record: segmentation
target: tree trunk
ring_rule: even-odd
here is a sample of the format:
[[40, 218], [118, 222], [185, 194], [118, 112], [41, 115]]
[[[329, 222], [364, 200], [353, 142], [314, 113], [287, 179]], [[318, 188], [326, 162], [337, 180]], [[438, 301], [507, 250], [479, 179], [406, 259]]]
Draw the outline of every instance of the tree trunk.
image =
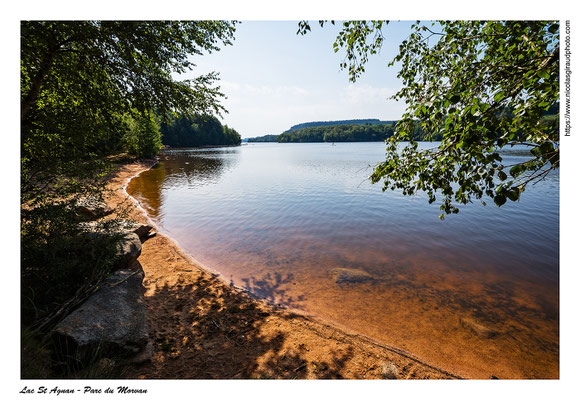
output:
[[45, 78], [48, 74], [51, 68], [58, 50], [58, 47], [52, 47], [49, 51], [46, 57], [41, 64], [39, 69], [33, 80], [31, 88], [28, 94], [21, 103], [21, 123], [23, 123], [27, 118], [33, 105], [36, 103], [42, 87]]

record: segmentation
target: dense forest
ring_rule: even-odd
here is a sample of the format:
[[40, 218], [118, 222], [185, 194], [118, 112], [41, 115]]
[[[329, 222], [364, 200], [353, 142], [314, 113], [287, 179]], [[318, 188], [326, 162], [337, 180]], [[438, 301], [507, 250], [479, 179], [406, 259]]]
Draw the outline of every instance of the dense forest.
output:
[[303, 128], [288, 132], [283, 133], [278, 136], [277, 141], [281, 143], [290, 142], [351, 142], [374, 141], [383, 141], [394, 134], [393, 125], [389, 124], [368, 125], [346, 124], [344, 125], [335, 125]]
[[368, 125], [389, 124], [393, 124], [397, 121], [381, 121], [378, 119], [352, 119], [348, 120], [328, 121], [318, 121], [302, 123], [293, 126], [283, 133], [286, 133], [300, 129], [304, 128], [315, 127], [327, 126], [346, 125]]
[[279, 135], [275, 135], [271, 134], [272, 135], [266, 135], [257, 137], [249, 138], [248, 137], [247, 142], [276, 142]]
[[161, 124], [162, 144], [172, 147], [196, 147], [210, 145], [239, 145], [241, 142], [241, 137], [239, 133], [226, 125], [222, 126], [220, 122], [216, 117], [208, 115], [189, 115], [181, 114], [169, 121]]
[[[396, 125], [396, 120], [388, 123], [359, 125], [361, 124], [348, 124], [326, 125], [311, 126], [284, 132], [279, 135], [266, 135], [247, 139], [247, 142], [278, 142], [282, 143], [293, 142], [350, 142], [383, 141], [392, 136]], [[418, 124], [415, 129], [413, 139], [418, 141], [429, 140], [421, 128]], [[441, 135], [432, 135], [432, 140], [441, 140]], [[318, 122], [295, 125], [296, 126], [312, 124], [320, 124]]]

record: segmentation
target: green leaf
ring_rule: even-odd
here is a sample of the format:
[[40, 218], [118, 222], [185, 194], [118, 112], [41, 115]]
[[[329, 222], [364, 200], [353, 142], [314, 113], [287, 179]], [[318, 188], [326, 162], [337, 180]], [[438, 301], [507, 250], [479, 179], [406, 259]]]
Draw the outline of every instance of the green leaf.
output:
[[548, 102], [544, 101], [538, 104], [538, 107], [543, 108], [548, 109], [550, 105]]
[[550, 79], [550, 75], [546, 70], [542, 70], [538, 72], [538, 75], [539, 77], [547, 80], [548, 79]]
[[494, 200], [494, 202], [497, 206], [501, 206], [506, 203], [506, 198], [503, 194], [499, 194], [495, 196], [493, 200]]
[[519, 198], [519, 190], [516, 188], [510, 190], [506, 193], [508, 198], [512, 201], [517, 201]]
[[456, 94], [452, 96], [451, 97], [449, 100], [451, 104], [455, 104], [459, 102], [461, 98], [459, 95]]
[[525, 171], [525, 167], [521, 164], [517, 164], [512, 167], [509, 172], [511, 176], [515, 178]]
[[541, 144], [539, 149], [542, 154], [548, 153], [553, 151], [554, 149], [554, 147], [552, 143], [546, 141]]
[[[384, 180], [387, 188], [411, 194], [418, 175], [421, 179], [417, 185], [428, 193], [443, 192], [444, 213], [454, 212], [445, 201], [455, 196], [455, 201], [461, 202], [467, 199], [481, 199], [483, 193], [500, 205], [521, 195], [511, 187], [521, 184], [522, 173], [537, 171], [544, 162], [557, 162], [557, 151], [545, 144], [540, 148], [543, 142], [552, 142], [557, 150], [559, 144], [557, 130], [546, 124], [543, 111], [559, 101], [559, 87], [553, 55], [559, 48], [558, 23], [554, 21], [444, 21], [437, 23], [442, 35], [439, 41], [426, 43], [425, 23], [416, 23], [389, 65], [400, 64], [398, 75], [403, 86], [393, 98], [407, 104], [404, 122], [398, 125], [386, 155], [388, 170], [384, 169], [377, 173], [377, 180]], [[372, 22], [354, 21], [341, 36], [346, 40], [354, 36], [352, 59], [344, 59], [346, 68], [356, 68], [380, 47], [374, 46], [378, 32]], [[498, 168], [502, 161], [500, 155], [490, 155], [510, 143], [520, 143], [524, 140], [534, 148], [533, 153], [536, 158], [519, 166]], [[416, 147], [401, 151], [397, 145], [399, 141], [439, 137], [443, 145], [431, 152], [419, 152]], [[412, 119], [430, 117], [421, 127]], [[449, 192], [450, 187], [462, 187], [461, 195], [454, 189]], [[487, 170], [475, 170], [480, 165], [487, 166]], [[542, 175], [530, 174], [531, 181]]]

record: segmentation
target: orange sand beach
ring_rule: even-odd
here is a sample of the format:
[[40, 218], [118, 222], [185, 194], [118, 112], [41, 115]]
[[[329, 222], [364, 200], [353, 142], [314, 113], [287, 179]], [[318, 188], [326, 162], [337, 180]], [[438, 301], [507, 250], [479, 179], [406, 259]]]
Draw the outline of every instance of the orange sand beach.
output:
[[[153, 357], [151, 362], [130, 367], [123, 378], [154, 379], [296, 379], [461, 379], [456, 372], [443, 370], [427, 363], [412, 354], [335, 326], [308, 315], [254, 298], [245, 291], [232, 285], [185, 253], [175, 241], [160, 233], [144, 243], [139, 261], [145, 273], [144, 284], [150, 337], [153, 342]], [[144, 160], [136, 163], [120, 165], [110, 181], [111, 196], [106, 200], [112, 206], [133, 204], [132, 218], [143, 223], [153, 224], [144, 211], [125, 190], [131, 178], [152, 167], [156, 160]]]

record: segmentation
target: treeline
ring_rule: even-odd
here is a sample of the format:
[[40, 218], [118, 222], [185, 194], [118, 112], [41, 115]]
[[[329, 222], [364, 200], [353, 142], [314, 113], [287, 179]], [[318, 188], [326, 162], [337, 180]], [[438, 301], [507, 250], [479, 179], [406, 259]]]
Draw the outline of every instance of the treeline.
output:
[[162, 144], [172, 147], [196, 147], [210, 145], [239, 145], [241, 142], [241, 137], [239, 133], [226, 125], [222, 125], [216, 117], [208, 115], [190, 115], [180, 114], [168, 122], [161, 123]]
[[[398, 121], [380, 121], [376, 119], [369, 120], [353, 120], [322, 122], [312, 122], [295, 125], [289, 130], [279, 135], [268, 135], [248, 139], [248, 142], [271, 142], [276, 141], [281, 143], [296, 142], [352, 142], [375, 141], [383, 141], [394, 135]], [[542, 126], [550, 127], [554, 130], [558, 130], [559, 101], [548, 108], [540, 122]], [[415, 121], [412, 135], [414, 141], [441, 141], [443, 138], [441, 133], [430, 133], [424, 131], [419, 121]], [[512, 118], [514, 114], [509, 110], [503, 110], [497, 118]], [[523, 138], [526, 132], [518, 132]], [[350, 121], [357, 121], [357, 123], [345, 124]]]
[[389, 124], [393, 124], [397, 121], [381, 121], [378, 119], [352, 119], [348, 120], [328, 121], [318, 121], [302, 123], [293, 126], [283, 133], [286, 133], [300, 129], [304, 128], [315, 127], [327, 126], [346, 125], [370, 125]]
[[279, 135], [263, 135], [265, 136], [261, 136], [247, 139], [247, 142], [276, 142]]
[[292, 142], [352, 142], [375, 141], [383, 141], [394, 134], [394, 128], [393, 124], [362, 125], [354, 124], [344, 124], [342, 125], [337, 125], [314, 127], [307, 127], [284, 133], [278, 135], [277, 141], [281, 143]]

